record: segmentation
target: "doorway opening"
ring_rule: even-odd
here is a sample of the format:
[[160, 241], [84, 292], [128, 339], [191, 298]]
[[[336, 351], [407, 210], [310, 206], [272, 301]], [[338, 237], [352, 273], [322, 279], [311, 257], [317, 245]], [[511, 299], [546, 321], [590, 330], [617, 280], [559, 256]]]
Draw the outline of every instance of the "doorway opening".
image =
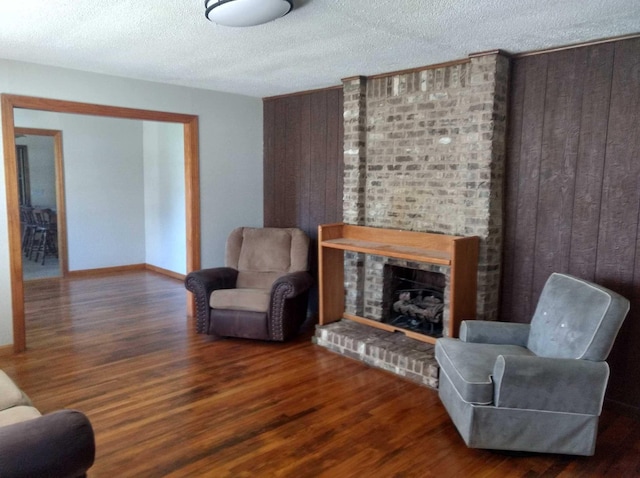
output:
[[23, 280], [30, 280], [55, 277], [66, 277], [68, 273], [67, 237], [62, 138], [62, 131], [46, 129], [15, 127], [16, 146], [18, 191], [20, 213]]
[[[26, 349], [24, 293], [21, 233], [17, 162], [16, 155], [14, 109], [23, 109], [108, 117], [182, 124], [184, 137], [185, 212], [186, 238], [186, 273], [200, 268], [200, 223], [198, 129], [198, 116], [192, 115], [127, 108], [16, 95], [2, 94], [1, 98], [7, 204], [13, 321], [14, 352], [20, 352]], [[187, 314], [193, 316], [195, 309], [192, 296], [187, 295]]]

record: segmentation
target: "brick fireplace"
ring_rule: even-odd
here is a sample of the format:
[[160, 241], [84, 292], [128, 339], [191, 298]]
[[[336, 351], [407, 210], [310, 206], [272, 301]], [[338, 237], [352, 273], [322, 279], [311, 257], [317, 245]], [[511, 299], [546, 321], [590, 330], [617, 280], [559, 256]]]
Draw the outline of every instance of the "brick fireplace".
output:
[[[409, 71], [371, 77], [354, 77], [343, 80], [344, 102], [344, 188], [343, 219], [346, 224], [464, 236], [480, 236], [478, 272], [477, 319], [497, 319], [502, 247], [502, 209], [509, 60], [498, 51], [472, 55], [466, 60]], [[444, 323], [448, 321], [449, 268], [422, 263], [408, 264], [402, 260], [358, 253], [345, 253], [345, 308], [347, 312], [376, 320], [384, 320], [383, 287], [385, 266], [417, 268], [440, 274], [444, 277]], [[433, 386], [433, 376], [417, 378], [412, 365], [410, 373], [400, 373]], [[398, 366], [380, 364], [376, 351], [376, 361], [360, 359], [398, 373]], [[412, 360], [416, 359], [415, 349], [406, 341]], [[366, 326], [346, 327], [367, 334]], [[319, 330], [317, 342], [322, 344], [323, 340]], [[394, 354], [403, 348], [393, 345]]]

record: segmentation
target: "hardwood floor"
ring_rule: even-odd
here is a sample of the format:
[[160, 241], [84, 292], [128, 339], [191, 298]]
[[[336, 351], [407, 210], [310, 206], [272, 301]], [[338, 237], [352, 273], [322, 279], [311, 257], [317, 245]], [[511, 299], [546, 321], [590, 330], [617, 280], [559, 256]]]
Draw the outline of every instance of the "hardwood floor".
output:
[[230, 339], [217, 341], [194, 334], [194, 324], [185, 314], [185, 291], [181, 282], [146, 271], [100, 277], [26, 283], [26, 300], [28, 352], [0, 360], [1, 366], [30, 396], [42, 413], [65, 407], [83, 410], [91, 420], [96, 433], [97, 457], [89, 477], [274, 477], [537, 477], [639, 476], [640, 472], [640, 428], [637, 420], [608, 411], [603, 414], [596, 456], [589, 458], [543, 455], [516, 455], [466, 448], [434, 392], [393, 375], [334, 354], [310, 343], [311, 327], [292, 343], [280, 344]]

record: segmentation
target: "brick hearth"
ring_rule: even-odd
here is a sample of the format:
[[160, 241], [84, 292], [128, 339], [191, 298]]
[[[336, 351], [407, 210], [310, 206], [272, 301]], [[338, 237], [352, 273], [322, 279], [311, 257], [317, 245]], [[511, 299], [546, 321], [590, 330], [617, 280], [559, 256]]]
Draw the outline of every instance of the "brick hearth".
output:
[[317, 326], [313, 342], [339, 354], [361, 361], [367, 364], [393, 373], [424, 385], [437, 389], [438, 385], [438, 367], [434, 357], [434, 345], [411, 339], [400, 333], [392, 333], [347, 320], [343, 320], [324, 326]]

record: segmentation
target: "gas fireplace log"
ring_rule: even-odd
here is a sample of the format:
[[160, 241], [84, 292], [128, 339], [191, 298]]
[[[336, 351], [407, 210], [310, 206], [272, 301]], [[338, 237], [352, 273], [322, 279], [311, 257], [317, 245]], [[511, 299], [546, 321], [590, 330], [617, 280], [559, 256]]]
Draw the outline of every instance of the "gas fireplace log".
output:
[[434, 323], [438, 323], [442, 321], [442, 313], [445, 306], [441, 303], [437, 303], [425, 304], [423, 301], [421, 306], [405, 300], [400, 300], [395, 302], [393, 307], [394, 311], [412, 317], [414, 317]]

